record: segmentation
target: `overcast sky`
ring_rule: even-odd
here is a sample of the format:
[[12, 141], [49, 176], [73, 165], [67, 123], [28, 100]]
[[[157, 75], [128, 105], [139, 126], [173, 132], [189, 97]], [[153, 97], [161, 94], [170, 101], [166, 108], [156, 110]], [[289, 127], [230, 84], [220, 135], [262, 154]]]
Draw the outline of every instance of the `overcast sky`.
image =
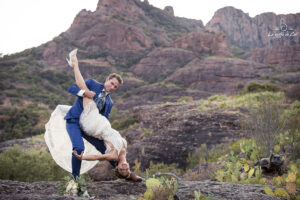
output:
[[[0, 53], [5, 54], [17, 52], [39, 45], [53, 39], [56, 36], [68, 29], [77, 13], [82, 9], [94, 11], [96, 8], [98, 0], [0, 0]], [[168, 5], [172, 6], [176, 16], [197, 19], [201, 19], [205, 25], [211, 18], [217, 9], [227, 6], [232, 6], [236, 8], [241, 9], [246, 13], [253, 17], [264, 12], [273, 12], [277, 14], [300, 13], [300, 0], [212, 0], [205, 1], [201, 0], [147, 0], [155, 7], [163, 8]]]

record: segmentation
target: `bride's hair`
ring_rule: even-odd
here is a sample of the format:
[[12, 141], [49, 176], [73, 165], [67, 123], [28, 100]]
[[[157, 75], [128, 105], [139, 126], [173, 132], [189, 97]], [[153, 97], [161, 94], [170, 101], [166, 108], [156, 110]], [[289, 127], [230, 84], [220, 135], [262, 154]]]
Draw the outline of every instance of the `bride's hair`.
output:
[[117, 167], [114, 169], [113, 168], [114, 173], [118, 178], [123, 179], [129, 180], [131, 175], [131, 174], [130, 170], [127, 176], [125, 176], [121, 175], [118, 170]]

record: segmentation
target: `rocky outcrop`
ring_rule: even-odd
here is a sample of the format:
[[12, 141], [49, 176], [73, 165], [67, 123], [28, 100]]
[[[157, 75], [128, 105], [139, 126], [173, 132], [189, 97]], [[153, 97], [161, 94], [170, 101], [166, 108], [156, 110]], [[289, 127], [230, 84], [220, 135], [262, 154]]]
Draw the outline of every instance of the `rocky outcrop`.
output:
[[116, 180], [117, 178], [114, 172], [114, 169], [112, 165], [107, 161], [101, 161], [100, 163], [95, 166], [95, 167], [88, 171], [88, 175], [95, 181], [101, 181]]
[[[264, 47], [272, 45], [288, 45], [299, 44], [300, 30], [300, 13], [295, 14], [281, 15], [277, 15], [273, 13], [264, 13], [256, 16], [252, 18], [241, 10], [230, 7], [225, 7], [216, 11], [213, 17], [206, 26], [206, 30], [216, 31], [224, 33], [232, 44], [236, 45], [244, 49], [250, 49], [256, 47]], [[278, 35], [282, 32], [287, 33], [284, 28], [282, 31], [283, 24], [287, 25], [288, 29], [292, 29], [297, 35], [292, 37], [286, 36], [279, 38], [277, 38], [270, 35], [277, 33]], [[290, 36], [293, 31], [288, 31]], [[282, 30], [274, 30], [278, 28]]]
[[115, 16], [124, 17], [130, 19], [138, 20], [139, 19], [139, 15], [144, 15], [144, 11], [139, 7], [136, 4], [136, 0], [99, 0], [97, 5], [96, 12], [98, 14], [102, 16]]
[[299, 66], [300, 64], [300, 44], [296, 45], [290, 46], [280, 46], [264, 48], [256, 48], [251, 50], [251, 60], [262, 63], [269, 64], [273, 64], [277, 65], [278, 64], [282, 66]]
[[230, 200], [228, 199], [237, 200], [256, 200], [260, 199], [269, 200], [278, 200], [281, 198], [266, 195], [263, 191], [264, 185], [243, 185], [227, 183], [222, 182], [206, 181], [201, 182], [197, 181], [187, 181], [181, 183], [179, 187], [180, 188], [177, 194], [180, 199], [192, 199], [195, 197], [192, 191], [200, 191], [203, 195], [207, 196], [212, 195], [213, 199], [224, 200]]
[[93, 17], [97, 14], [92, 14], [85, 16], [78, 14], [73, 23], [71, 27], [66, 33], [70, 40], [76, 41], [77, 44], [84, 47], [89, 51], [93, 52], [102, 50], [109, 49], [113, 51], [137, 51], [152, 47], [151, 46], [151, 40], [139, 29], [134, 26], [127, 24], [123, 23], [119, 20], [104, 19]]
[[262, 64], [254, 62], [233, 58], [209, 57], [202, 60], [197, 58], [192, 61], [182, 68], [177, 70], [171, 75], [166, 80], [176, 83], [181, 83], [192, 89], [196, 89], [204, 91], [218, 92], [224, 92], [229, 94], [235, 93], [238, 89], [237, 87], [239, 83], [242, 87], [251, 81], [257, 81], [261, 77], [268, 73], [272, 72], [272, 69]]
[[[126, 102], [118, 98], [113, 98], [119, 110], [120, 109], [125, 109], [127, 110], [137, 106], [159, 104], [167, 102], [176, 102], [180, 98], [186, 96], [192, 97], [193, 99], [197, 99], [206, 98], [214, 94], [208, 91], [190, 90], [185, 87], [184, 84], [175, 84], [169, 81], [165, 81], [161, 83], [158, 81], [151, 84], [146, 84], [140, 87], [136, 84], [125, 93], [121, 94], [126, 98]], [[156, 79], [157, 77], [154, 77], [154, 79], [149, 79], [149, 82]], [[158, 77], [159, 79], [164, 77]]]
[[202, 55], [213, 55], [230, 56], [230, 54], [227, 50], [226, 45], [226, 37], [224, 34], [205, 31], [206, 32], [193, 32], [186, 35], [174, 41], [173, 44], [176, 48], [180, 48], [187, 49], [192, 51], [199, 56]]
[[137, 159], [141, 164], [141, 168], [144, 169], [149, 166], [150, 160], [154, 163], [163, 162], [167, 164], [176, 163], [182, 168], [185, 168], [188, 164], [186, 158], [188, 157], [188, 153], [192, 152], [198, 147], [205, 143], [209, 147], [217, 144], [230, 142], [244, 135], [239, 124], [239, 115], [232, 112], [208, 111], [204, 111], [198, 108], [202, 104], [195, 102], [193, 103], [178, 103], [162, 105], [144, 106], [135, 108], [133, 112], [137, 113], [138, 125], [124, 133], [129, 144], [128, 147], [128, 158], [131, 162]]
[[203, 23], [199, 20], [191, 20], [176, 17], [169, 12], [153, 7], [149, 3], [136, 0], [99, 0], [96, 11], [92, 12], [84, 9], [79, 12], [75, 18], [70, 28], [65, 32], [61, 34], [53, 40], [43, 45], [43, 59], [47, 65], [56, 66], [60, 66], [65, 63], [65, 58], [68, 52], [75, 47], [89, 55], [94, 55], [103, 52], [108, 52], [118, 58], [120, 54], [124, 55], [129, 52], [133, 53], [153, 48], [155, 46], [162, 46], [166, 47], [171, 46], [171, 40], [181, 35], [197, 30], [203, 29]]
[[185, 50], [181, 49], [169, 48], [157, 48], [148, 54], [145, 58], [141, 59], [139, 63], [131, 68], [134, 73], [138, 76], [143, 78], [144, 79], [153, 81], [162, 80], [167, 77], [167, 76], [178, 68], [180, 68], [190, 61], [195, 58], [195, 56], [192, 52]]
[[164, 8], [164, 12], [165, 10], [169, 15], [174, 16], [174, 11], [172, 6], [167, 6]]
[[[199, 191], [206, 196], [211, 195], [213, 199], [224, 200], [255, 200], [259, 199], [270, 200], [279, 200], [280, 198], [264, 194], [263, 185], [241, 185], [221, 182], [207, 181], [199, 182], [201, 181], [183, 181], [179, 183], [177, 195], [180, 200], [189, 199], [195, 199], [194, 191]], [[79, 199], [68, 196], [61, 196], [57, 194], [58, 188], [62, 186], [62, 182], [40, 182], [30, 183], [4, 180], [0, 180], [0, 199], [20, 200], [21, 199], [48, 200], [64, 200]], [[87, 184], [88, 190], [95, 199], [112, 200], [118, 199], [119, 200], [125, 200], [139, 197], [143, 195], [146, 190], [146, 187], [144, 183], [135, 183], [122, 180], [120, 181], [113, 181], [91, 182]], [[271, 188], [275, 187], [270, 186]]]
[[0, 153], [1, 153], [6, 150], [11, 148], [15, 146], [13, 145], [19, 145], [21, 149], [31, 149], [42, 150], [46, 150], [47, 148], [45, 143], [44, 138], [26, 138], [24, 139], [18, 139], [10, 140], [3, 142], [0, 143]]

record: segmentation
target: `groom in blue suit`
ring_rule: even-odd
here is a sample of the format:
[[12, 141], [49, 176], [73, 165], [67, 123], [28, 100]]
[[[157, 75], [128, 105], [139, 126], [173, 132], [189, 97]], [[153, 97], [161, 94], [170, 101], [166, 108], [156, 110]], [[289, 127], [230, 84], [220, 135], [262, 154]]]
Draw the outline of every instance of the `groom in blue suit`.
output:
[[[110, 114], [113, 104], [109, 94], [115, 90], [124, 83], [120, 75], [113, 73], [108, 76], [104, 84], [99, 83], [93, 79], [89, 79], [85, 82], [87, 86], [90, 91], [85, 91], [78, 88], [76, 84], [72, 85], [68, 90], [71, 94], [78, 96], [74, 104], [69, 111], [65, 117], [67, 131], [70, 137], [74, 151], [75, 149], [79, 155], [84, 151], [84, 146], [83, 137], [89, 142], [96, 147], [97, 150], [104, 154], [106, 149], [103, 141], [93, 137], [86, 135], [81, 129], [79, 123], [79, 119], [81, 114], [83, 110], [83, 96], [86, 96], [90, 98], [93, 98], [97, 105], [100, 114], [104, 116], [109, 119]], [[81, 161], [72, 152], [72, 173], [75, 179], [80, 176]], [[111, 163], [115, 168], [116, 162], [111, 161]]]

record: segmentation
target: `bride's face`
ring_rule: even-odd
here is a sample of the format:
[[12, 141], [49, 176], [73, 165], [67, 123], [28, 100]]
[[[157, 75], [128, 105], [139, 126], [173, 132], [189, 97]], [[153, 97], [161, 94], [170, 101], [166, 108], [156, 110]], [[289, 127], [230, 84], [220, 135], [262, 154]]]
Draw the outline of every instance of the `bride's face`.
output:
[[126, 162], [122, 163], [119, 163], [117, 167], [118, 171], [121, 175], [125, 177], [128, 176], [128, 175], [130, 171], [129, 166], [130, 165]]
[[105, 91], [110, 93], [111, 92], [112, 92], [117, 89], [120, 85], [119, 81], [115, 78], [109, 79], [107, 78], [104, 84]]

